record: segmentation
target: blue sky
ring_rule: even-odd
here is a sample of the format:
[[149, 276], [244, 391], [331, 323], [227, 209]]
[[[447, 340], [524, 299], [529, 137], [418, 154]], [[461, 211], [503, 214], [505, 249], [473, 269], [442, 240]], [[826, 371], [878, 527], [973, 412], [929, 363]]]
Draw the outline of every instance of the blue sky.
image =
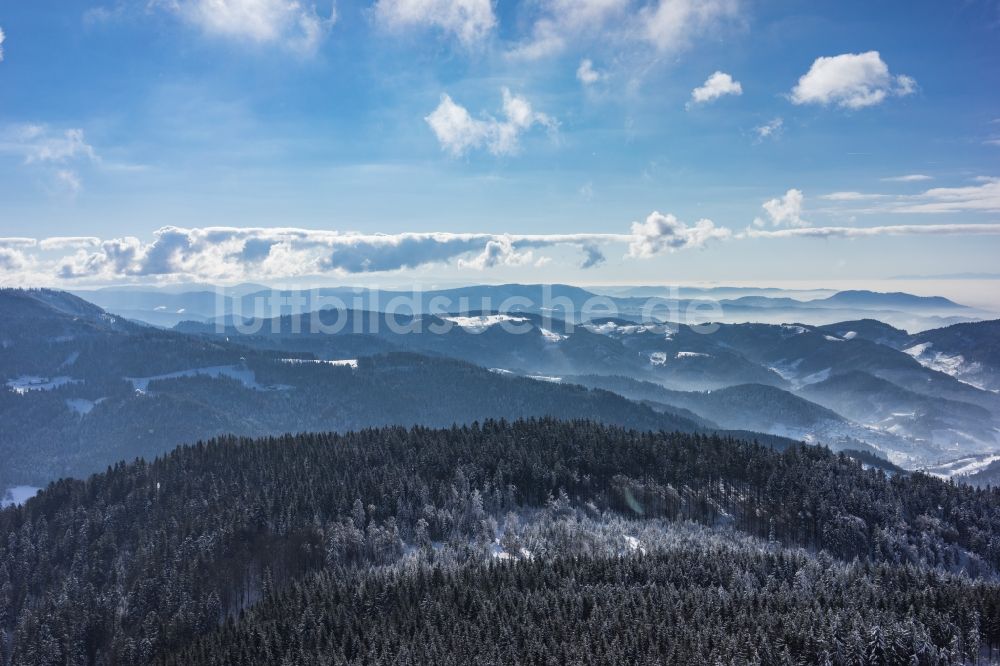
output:
[[878, 279], [895, 275], [996, 272], [1000, 233], [1000, 7], [996, 0], [872, 2], [704, 0], [340, 0], [0, 0], [0, 238], [0, 283], [70, 285], [100, 282], [306, 278], [348, 282], [363, 280], [635, 282]]

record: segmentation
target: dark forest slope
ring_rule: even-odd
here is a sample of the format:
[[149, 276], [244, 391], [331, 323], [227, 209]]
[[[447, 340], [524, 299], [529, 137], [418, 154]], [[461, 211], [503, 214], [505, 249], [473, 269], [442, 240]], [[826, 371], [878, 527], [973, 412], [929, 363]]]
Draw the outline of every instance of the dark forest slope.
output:
[[[1000, 641], [1000, 627], [989, 624], [1000, 601], [994, 575], [1000, 565], [1000, 494], [946, 483], [923, 475], [890, 477], [820, 448], [796, 446], [782, 452], [729, 439], [683, 434], [643, 434], [593, 425], [545, 420], [436, 430], [391, 428], [344, 435], [306, 435], [257, 441], [230, 439], [179, 449], [157, 462], [122, 465], [85, 481], [60, 481], [22, 507], [0, 511], [0, 622], [8, 637], [7, 663], [144, 663], [188, 647], [231, 617], [240, 624], [174, 663], [232, 663], [245, 631], [269, 643], [274, 663], [299, 663], [299, 648], [363, 663], [362, 647], [386, 651], [369, 654], [368, 662], [396, 662], [402, 634], [461, 615], [473, 649], [486, 649], [486, 607], [531, 608], [532, 589], [548, 600], [527, 617], [509, 618], [527, 637], [549, 635], [552, 640], [522, 656], [528, 661], [559, 660], [571, 625], [604, 617], [637, 622], [609, 654], [623, 658], [651, 642], [665, 650], [665, 626], [640, 621], [663, 601], [675, 604], [670, 612], [704, 625], [701, 642], [731, 629], [759, 644], [781, 644], [806, 661], [859, 631], [866, 642], [878, 628], [899, 639], [907, 630], [936, 651], [967, 646], [974, 624], [984, 645]], [[804, 643], [801, 626], [826, 623], [833, 613], [847, 618], [815, 643]], [[354, 632], [387, 609], [399, 609], [377, 621], [383, 636], [349, 647]], [[733, 615], [718, 619], [719, 588], [731, 590]], [[409, 575], [448, 576], [426, 593]], [[722, 531], [687, 535], [677, 521], [691, 521]], [[302, 626], [297, 638], [271, 629], [293, 617]], [[507, 572], [482, 567], [485, 561], [503, 558], [521, 563]], [[308, 581], [298, 597], [273, 597], [295, 581]], [[541, 615], [556, 597], [566, 599], [561, 616]], [[783, 552], [781, 546], [826, 550], [821, 557]], [[589, 588], [607, 606], [584, 612]], [[508, 593], [498, 593], [498, 577], [516, 577]], [[239, 613], [263, 599], [270, 600], [256, 616]], [[855, 558], [888, 568], [844, 567]], [[915, 598], [925, 599], [920, 615], [906, 610]], [[259, 663], [268, 663], [261, 644], [251, 644]], [[771, 545], [737, 536], [731, 529], [771, 541]], [[638, 564], [619, 560], [645, 552], [650, 556]], [[793, 627], [789, 608], [807, 615]], [[576, 563], [557, 564], [565, 556], [584, 557]], [[301, 597], [304, 588], [328, 597]], [[307, 578], [326, 569], [333, 577]]]

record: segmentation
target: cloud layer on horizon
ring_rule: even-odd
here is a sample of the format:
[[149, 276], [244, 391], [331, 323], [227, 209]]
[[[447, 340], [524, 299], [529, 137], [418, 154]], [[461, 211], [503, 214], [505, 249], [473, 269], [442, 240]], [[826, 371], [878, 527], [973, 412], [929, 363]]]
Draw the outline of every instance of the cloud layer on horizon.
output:
[[0, 283], [20, 286], [125, 281], [151, 282], [180, 280], [237, 281], [259, 278], [291, 278], [325, 274], [341, 276], [402, 271], [433, 265], [480, 271], [503, 267], [542, 266], [552, 259], [543, 252], [561, 247], [581, 253], [580, 269], [589, 269], [605, 264], [609, 248], [622, 247], [622, 260], [646, 260], [684, 250], [705, 248], [714, 242], [736, 242], [748, 239], [829, 238], [941, 235], [1000, 235], [1000, 224], [912, 224], [863, 227], [829, 226], [800, 226], [776, 229], [750, 227], [738, 234], [705, 218], [689, 225], [673, 215], [654, 211], [642, 221], [633, 222], [628, 233], [518, 234], [412, 232], [392, 234], [373, 234], [288, 228], [213, 227], [195, 228], [163, 227], [147, 242], [134, 237], [103, 239], [94, 237], [0, 238]]

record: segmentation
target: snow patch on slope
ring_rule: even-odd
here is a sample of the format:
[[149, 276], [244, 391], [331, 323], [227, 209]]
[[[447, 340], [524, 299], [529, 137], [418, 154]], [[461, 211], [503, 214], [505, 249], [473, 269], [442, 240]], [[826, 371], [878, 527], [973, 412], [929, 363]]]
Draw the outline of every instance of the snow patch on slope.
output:
[[350, 367], [355, 369], [359, 366], [357, 359], [322, 360], [312, 359], [281, 359], [281, 362], [289, 364], [318, 364], [329, 365], [339, 367]]
[[96, 401], [92, 401], [80, 398], [65, 399], [66, 406], [72, 411], [82, 416], [90, 413], [96, 404], [98, 404], [104, 400], [104, 397]]
[[972, 474], [981, 470], [987, 467], [994, 462], [1000, 460], [1000, 455], [994, 454], [989, 455], [973, 456], [962, 458], [934, 467], [925, 469], [929, 474], [945, 479], [953, 477]]
[[542, 381], [550, 383], [561, 383], [563, 378], [554, 376], [536, 375], [528, 375], [527, 377], [538, 381]]
[[52, 378], [48, 378], [26, 375], [24, 375], [7, 381], [6, 386], [15, 392], [20, 394], [24, 394], [30, 391], [49, 391], [64, 385], [79, 383], [83, 381], [66, 376], [61, 376]]
[[241, 365], [233, 365], [229, 366], [216, 366], [190, 369], [146, 377], [125, 377], [126, 381], [131, 382], [135, 391], [143, 394], [147, 392], [149, 384], [154, 381], [204, 376], [215, 379], [226, 377], [239, 381], [244, 387], [255, 390], [273, 390], [277, 387], [269, 387], [258, 384], [253, 371]]
[[539, 331], [546, 340], [550, 342], [558, 342], [564, 340], [569, 336], [559, 334], [547, 329], [539, 327]]
[[442, 317], [443, 320], [454, 323], [467, 332], [480, 333], [495, 325], [506, 322], [521, 323], [528, 322], [527, 318], [514, 316], [505, 314], [493, 314], [491, 315], [467, 316], [452, 316]]
[[982, 365], [974, 362], [968, 363], [961, 354], [950, 354], [932, 351], [932, 342], [917, 344], [902, 351], [912, 357], [925, 367], [949, 375], [962, 382], [983, 390], [987, 390], [983, 386], [967, 379], [968, 375], [972, 375], [982, 371]]

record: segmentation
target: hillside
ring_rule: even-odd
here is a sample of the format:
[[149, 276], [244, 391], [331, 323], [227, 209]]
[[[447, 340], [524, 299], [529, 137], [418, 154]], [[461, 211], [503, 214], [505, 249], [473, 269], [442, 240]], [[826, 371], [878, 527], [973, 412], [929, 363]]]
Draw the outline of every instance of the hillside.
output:
[[[9, 486], [40, 485], [64, 476], [81, 477], [123, 460], [160, 455], [176, 446], [224, 434], [255, 436], [307, 431], [337, 431], [392, 424], [443, 426], [491, 418], [515, 419], [536, 416], [590, 418], [612, 424], [652, 430], [698, 431], [703, 423], [677, 415], [660, 414], [615, 395], [498, 373], [453, 359], [406, 354], [344, 359], [342, 363], [324, 363], [302, 353], [253, 350], [218, 337], [195, 336], [117, 322], [98, 309], [82, 307], [72, 316], [23, 292], [0, 293], [0, 301], [23, 307], [30, 314], [0, 323], [0, 335], [11, 342], [0, 350], [0, 377], [7, 385], [0, 393], [0, 454], [5, 463], [0, 469], [0, 496]], [[70, 305], [84, 302], [67, 295]], [[59, 335], [39, 335], [36, 331], [52, 331]]]
[[921, 395], [864, 372], [855, 371], [834, 375], [824, 381], [803, 387], [800, 391], [801, 395], [861, 423], [868, 424], [889, 432], [932, 443], [944, 448], [951, 446], [958, 442], [966, 446], [972, 444], [987, 449], [997, 444], [996, 430], [997, 420], [988, 410], [968, 403]]
[[946, 373], [978, 387], [993, 391], [1000, 391], [1000, 320], [958, 324], [913, 335], [906, 343], [906, 351], [923, 364]]
[[864, 290], [849, 290], [836, 293], [826, 298], [809, 301], [809, 305], [827, 307], [855, 307], [863, 309], [883, 309], [906, 310], [915, 309], [938, 310], [942, 309], [947, 310], [961, 309], [963, 306], [946, 298], [938, 296], [921, 296], [900, 292], [887, 293]]
[[[958, 656], [975, 634], [982, 647], [998, 645], [1000, 590], [993, 577], [1000, 566], [1000, 496], [919, 475], [893, 478], [820, 448], [795, 446], [781, 453], [729, 439], [673, 434], [642, 434], [588, 424], [545, 420], [436, 430], [391, 428], [344, 435], [307, 435], [253, 441], [230, 438], [177, 450], [153, 462], [123, 463], [86, 481], [59, 481], [22, 507], [0, 511], [0, 581], [9, 659], [12, 663], [247, 663], [394, 662], [406, 654], [443, 655], [443, 663], [487, 661], [497, 648], [541, 662], [579, 644], [581, 627], [598, 642], [604, 618], [623, 627], [621, 637], [592, 650], [627, 662], [639, 650], [674, 650], [666, 660], [684, 664], [689, 653], [784, 645], [792, 658], [812, 663], [880, 630], [887, 637], [916, 639], [892, 648]], [[664, 632], [675, 612], [688, 619], [683, 640]], [[514, 621], [533, 648], [496, 631]], [[914, 594], [935, 599], [914, 615]], [[457, 643], [442, 641], [444, 625], [456, 628]], [[534, 647], [539, 630], [551, 638]], [[506, 617], [501, 608], [528, 611]], [[712, 648], [704, 642], [726, 636]]]
[[850, 421], [832, 410], [810, 401], [799, 395], [772, 386], [747, 384], [706, 392], [673, 391], [652, 383], [637, 381], [624, 376], [572, 376], [566, 380], [589, 387], [608, 390], [633, 400], [641, 401], [664, 413], [683, 415], [692, 414], [722, 428], [766, 433], [798, 440], [822, 443], [836, 450], [860, 450], [897, 461], [908, 462], [914, 454], [914, 443], [889, 432], [881, 432]]

